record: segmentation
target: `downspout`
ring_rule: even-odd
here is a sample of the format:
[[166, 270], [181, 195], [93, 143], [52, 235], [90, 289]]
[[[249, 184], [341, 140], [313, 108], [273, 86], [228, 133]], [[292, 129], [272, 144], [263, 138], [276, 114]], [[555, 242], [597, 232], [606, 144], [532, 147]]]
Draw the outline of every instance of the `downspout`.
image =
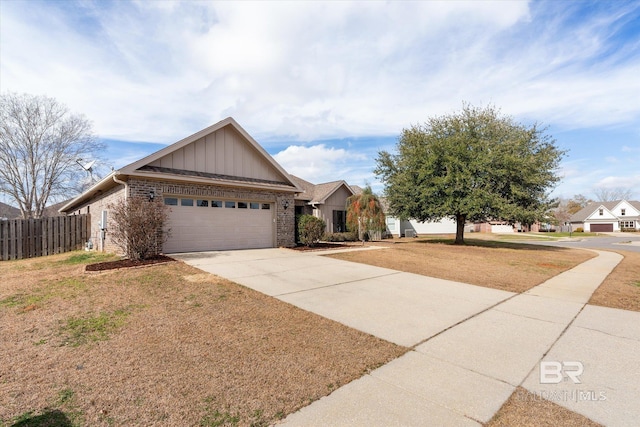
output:
[[[100, 250], [103, 251], [105, 250], [106, 232], [106, 224], [101, 224], [100, 237]], [[117, 178], [117, 173], [114, 173], [112, 177], [113, 181], [118, 184], [123, 185], [125, 189], [125, 202], [128, 198], [128, 190], [129, 192], [128, 184], [124, 181], [122, 181]]]
[[114, 174], [112, 177], [113, 181], [118, 184], [123, 185], [124, 185], [125, 189], [125, 200], [129, 199], [128, 198], [128, 184], [124, 181], [119, 180], [117, 177], [117, 175], [119, 174], [115, 173]]

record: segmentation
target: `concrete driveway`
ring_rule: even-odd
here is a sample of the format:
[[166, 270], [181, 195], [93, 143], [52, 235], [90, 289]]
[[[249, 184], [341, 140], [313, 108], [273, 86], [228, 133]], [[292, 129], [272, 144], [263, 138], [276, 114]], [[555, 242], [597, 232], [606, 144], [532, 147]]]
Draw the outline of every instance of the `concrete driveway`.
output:
[[[281, 424], [292, 426], [400, 425], [405, 426], [443, 425], [478, 426], [489, 421], [518, 386], [526, 387], [537, 399], [545, 398], [605, 425], [635, 425], [640, 416], [637, 398], [640, 394], [640, 371], [636, 368], [640, 349], [640, 313], [585, 305], [592, 293], [623, 257], [617, 254], [599, 251], [597, 256], [522, 294], [517, 294], [323, 257], [315, 253], [301, 253], [283, 249], [266, 249], [171, 255], [194, 266], [373, 335], [412, 349], [408, 353], [287, 417]], [[566, 375], [559, 381], [543, 382], [540, 370], [542, 361], [567, 369], [563, 363], [583, 366], [579, 382], [570, 381]]]
[[283, 249], [260, 249], [254, 250], [205, 252], [201, 253], [174, 254], [172, 256], [200, 269], [217, 275], [323, 316], [400, 345], [412, 347], [448, 328], [514, 295], [513, 293], [433, 278], [319, 256], [316, 252], [306, 253]]

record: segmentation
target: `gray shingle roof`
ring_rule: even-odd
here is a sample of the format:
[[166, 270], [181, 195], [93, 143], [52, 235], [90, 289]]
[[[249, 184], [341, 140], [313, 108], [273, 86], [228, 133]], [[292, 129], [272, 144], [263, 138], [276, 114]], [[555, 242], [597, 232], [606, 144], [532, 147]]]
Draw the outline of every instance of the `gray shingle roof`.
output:
[[[623, 200], [616, 200], [618, 201], [600, 202], [593, 202], [589, 204], [585, 207], [571, 216], [570, 222], [584, 222], [584, 220], [602, 206], [609, 210], [614, 209]], [[640, 211], [640, 201], [626, 201], [630, 204]]]
[[355, 193], [352, 187], [348, 185], [345, 181], [341, 180], [318, 184], [317, 185], [313, 184], [294, 175], [290, 175], [291, 179], [300, 187], [304, 189], [304, 193], [300, 193], [295, 199], [306, 201], [313, 203], [322, 203], [341, 186], [343, 185], [353, 193]]
[[19, 217], [21, 213], [19, 209], [4, 203], [0, 202], [0, 218], [15, 219]]

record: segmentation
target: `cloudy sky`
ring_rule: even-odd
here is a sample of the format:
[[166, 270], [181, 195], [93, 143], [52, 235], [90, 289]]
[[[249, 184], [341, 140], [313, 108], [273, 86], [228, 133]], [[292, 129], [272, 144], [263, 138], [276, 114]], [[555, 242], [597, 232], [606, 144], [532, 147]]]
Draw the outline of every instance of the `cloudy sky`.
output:
[[430, 116], [452, 113], [467, 102], [478, 106], [492, 104], [522, 123], [544, 123], [560, 148], [570, 150], [560, 169], [564, 179], [553, 194], [569, 196], [578, 193], [589, 195], [594, 187], [631, 187], [635, 198], [640, 198], [640, 1], [559, 1], [351, 2], [73, 1], [1, 0], [0, 5], [0, 90], [49, 95], [92, 120], [97, 134], [108, 143], [108, 163], [117, 168], [231, 115], [290, 172], [316, 183], [343, 178], [354, 184], [371, 183], [377, 190], [383, 189], [372, 172], [378, 150], [392, 150], [402, 129], [425, 121]]

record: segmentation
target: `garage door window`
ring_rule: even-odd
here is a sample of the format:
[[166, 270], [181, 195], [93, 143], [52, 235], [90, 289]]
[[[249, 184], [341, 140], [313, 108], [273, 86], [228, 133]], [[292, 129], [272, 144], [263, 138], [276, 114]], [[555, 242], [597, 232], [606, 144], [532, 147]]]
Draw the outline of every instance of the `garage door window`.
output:
[[258, 209], [260, 208], [260, 204], [255, 202], [251, 202], [250, 205], [250, 209]]
[[177, 198], [165, 197], [164, 200], [164, 204], [170, 206], [177, 206], [178, 204], [178, 200]]
[[221, 208], [223, 207], [223, 203], [224, 202], [220, 201], [213, 200], [211, 203], [211, 207], [217, 208]]
[[181, 206], [194, 206], [194, 200], [192, 199], [181, 199]]
[[269, 210], [270, 208], [270, 204], [266, 203], [264, 204], [262, 204], [262, 209], [265, 210]]
[[236, 206], [235, 202], [231, 201], [226, 201], [225, 204], [225, 208], [235, 208]]
[[241, 209], [247, 209], [248, 205], [248, 203], [246, 202], [238, 202], [238, 208]]
[[208, 207], [209, 205], [209, 201], [207, 200], [197, 200], [197, 206], [200, 207]]

